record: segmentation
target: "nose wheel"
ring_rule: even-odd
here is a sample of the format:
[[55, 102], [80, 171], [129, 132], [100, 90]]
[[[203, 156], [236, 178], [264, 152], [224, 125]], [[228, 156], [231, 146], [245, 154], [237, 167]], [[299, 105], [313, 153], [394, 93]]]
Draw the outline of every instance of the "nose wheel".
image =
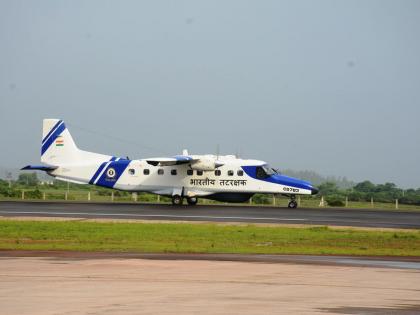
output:
[[297, 208], [298, 205], [296, 201], [296, 197], [293, 195], [292, 194], [291, 199], [288, 205], [288, 208], [292, 208], [293, 209]]

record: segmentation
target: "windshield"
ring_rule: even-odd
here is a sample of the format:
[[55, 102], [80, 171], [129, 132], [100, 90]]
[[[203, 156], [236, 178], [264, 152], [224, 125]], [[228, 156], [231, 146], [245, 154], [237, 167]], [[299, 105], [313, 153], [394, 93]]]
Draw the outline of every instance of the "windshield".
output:
[[272, 171], [276, 174], [281, 175], [281, 173], [279, 169], [273, 168], [272, 167]]
[[270, 176], [276, 174], [276, 172], [268, 165], [263, 165], [262, 167], [268, 176]]
[[256, 174], [257, 178], [262, 179], [266, 178], [275, 174], [276, 174], [276, 171], [269, 166], [270, 165], [265, 164], [265, 165], [260, 166], [256, 168]]

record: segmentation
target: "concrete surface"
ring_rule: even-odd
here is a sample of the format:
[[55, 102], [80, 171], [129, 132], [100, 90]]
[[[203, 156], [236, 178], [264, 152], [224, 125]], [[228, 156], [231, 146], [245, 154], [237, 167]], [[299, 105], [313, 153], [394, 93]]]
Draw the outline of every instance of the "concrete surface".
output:
[[0, 313], [10, 315], [37, 315], [106, 314], [420, 314], [420, 271], [407, 269], [321, 265], [311, 264], [210, 261], [133, 259], [115, 258], [41, 257], [14, 257], [10, 255], [0, 257]]
[[176, 207], [169, 205], [148, 204], [96, 203], [35, 202], [4, 202], [0, 203], [0, 216], [49, 217], [60, 217], [126, 219], [149, 220], [198, 221], [227, 222], [266, 223], [277, 224], [301, 224], [362, 227], [397, 228], [420, 229], [420, 212], [358, 209], [333, 209], [305, 208], [295, 209], [267, 207], [233, 206], [215, 206], [205, 205]]

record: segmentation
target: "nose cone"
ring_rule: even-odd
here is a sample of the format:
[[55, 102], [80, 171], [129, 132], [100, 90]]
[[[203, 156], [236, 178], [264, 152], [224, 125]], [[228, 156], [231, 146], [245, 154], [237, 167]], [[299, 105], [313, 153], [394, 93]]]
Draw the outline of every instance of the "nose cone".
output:
[[313, 195], [314, 195], [318, 194], [319, 190], [317, 188], [313, 187], [312, 186], [311, 193]]

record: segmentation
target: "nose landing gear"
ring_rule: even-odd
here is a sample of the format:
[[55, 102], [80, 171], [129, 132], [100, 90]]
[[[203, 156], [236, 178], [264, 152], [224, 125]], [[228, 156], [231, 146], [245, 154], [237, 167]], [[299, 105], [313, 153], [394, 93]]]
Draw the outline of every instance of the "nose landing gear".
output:
[[293, 195], [290, 196], [291, 199], [288, 205], [288, 208], [292, 208], [293, 209], [297, 208], [298, 205], [296, 201], [296, 197]]

